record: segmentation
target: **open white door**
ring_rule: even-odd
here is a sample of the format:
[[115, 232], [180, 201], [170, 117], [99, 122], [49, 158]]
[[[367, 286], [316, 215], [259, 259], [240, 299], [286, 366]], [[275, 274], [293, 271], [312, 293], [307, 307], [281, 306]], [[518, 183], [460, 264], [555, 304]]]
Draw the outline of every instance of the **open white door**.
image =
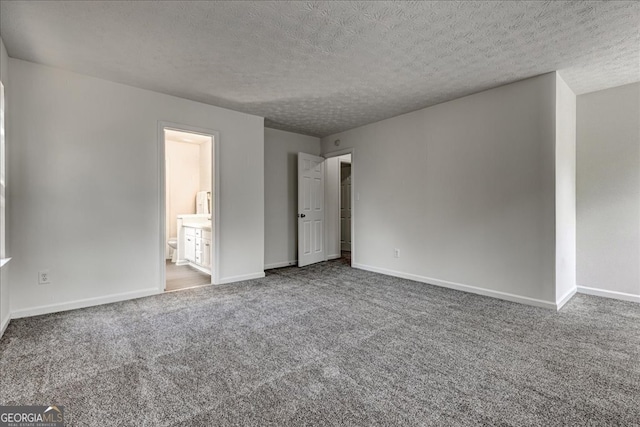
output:
[[298, 266], [304, 266], [325, 260], [324, 229], [324, 158], [304, 153], [298, 153]]

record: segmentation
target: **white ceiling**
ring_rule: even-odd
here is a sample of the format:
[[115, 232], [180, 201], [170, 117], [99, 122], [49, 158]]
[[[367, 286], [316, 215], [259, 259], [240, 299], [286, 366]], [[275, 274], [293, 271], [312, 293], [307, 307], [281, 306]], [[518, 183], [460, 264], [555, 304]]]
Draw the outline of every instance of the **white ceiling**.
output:
[[0, 1], [0, 32], [10, 56], [266, 117], [267, 126], [319, 136], [324, 136], [531, 76], [558, 70], [577, 95], [640, 80], [640, 2], [553, 2], [339, 2], [222, 2]]

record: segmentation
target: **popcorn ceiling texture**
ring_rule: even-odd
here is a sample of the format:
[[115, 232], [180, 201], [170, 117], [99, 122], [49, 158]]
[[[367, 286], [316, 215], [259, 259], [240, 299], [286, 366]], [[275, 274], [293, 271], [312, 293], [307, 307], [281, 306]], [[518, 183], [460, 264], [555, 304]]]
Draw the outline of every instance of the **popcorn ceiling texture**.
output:
[[558, 70], [577, 95], [640, 80], [640, 2], [578, 2], [219, 2], [6, 2], [0, 3], [0, 32], [10, 56], [265, 117], [267, 126], [318, 136], [325, 136], [528, 77]]

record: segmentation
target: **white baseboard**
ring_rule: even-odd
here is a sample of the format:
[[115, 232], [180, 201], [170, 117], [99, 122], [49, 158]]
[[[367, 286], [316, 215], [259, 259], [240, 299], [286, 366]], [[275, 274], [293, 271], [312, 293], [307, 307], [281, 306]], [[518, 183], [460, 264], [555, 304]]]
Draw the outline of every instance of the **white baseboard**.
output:
[[[298, 260], [293, 260], [289, 261], [279, 262], [267, 264], [264, 267], [265, 270], [291, 266], [294, 266], [298, 264]], [[337, 259], [341, 258], [342, 254], [332, 254], [327, 256], [326, 260], [330, 260]]]
[[577, 291], [577, 287], [573, 287], [575, 288], [570, 289], [565, 295], [556, 302], [556, 309], [559, 310], [575, 295]]
[[297, 260], [293, 260], [291, 261], [278, 262], [276, 263], [266, 264], [264, 267], [265, 270], [279, 268], [284, 267], [293, 266], [297, 265]]
[[76, 309], [111, 303], [134, 299], [163, 293], [156, 288], [151, 288], [143, 290], [110, 295], [101, 297], [90, 298], [63, 303], [34, 307], [12, 311], [11, 316], [12, 319], [46, 314]]
[[8, 326], [11, 319], [11, 315], [7, 315], [5, 320], [4, 318], [0, 323], [0, 338], [2, 337]]
[[259, 272], [257, 273], [248, 274], [244, 275], [232, 276], [224, 278], [219, 279], [219, 281], [213, 284], [219, 285], [233, 283], [235, 282], [251, 280], [265, 277], [265, 272]]
[[433, 285], [496, 298], [528, 305], [556, 310], [558, 309], [555, 302], [541, 300], [488, 289], [441, 280], [412, 274], [354, 263], [351, 267], [383, 274]]
[[640, 295], [636, 295], [632, 294], [614, 291], [605, 290], [601, 289], [582, 286], [577, 286], [577, 292], [585, 294], [615, 299], [632, 302], [640, 303]]

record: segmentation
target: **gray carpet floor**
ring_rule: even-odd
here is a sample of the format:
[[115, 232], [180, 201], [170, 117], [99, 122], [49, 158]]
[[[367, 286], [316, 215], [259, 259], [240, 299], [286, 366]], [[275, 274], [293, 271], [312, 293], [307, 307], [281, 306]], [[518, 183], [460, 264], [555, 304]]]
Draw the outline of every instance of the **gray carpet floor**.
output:
[[270, 271], [264, 279], [222, 286], [211, 286], [74, 311], [12, 321], [0, 343], [0, 404], [56, 404], [65, 406], [70, 426], [165, 426], [422, 425], [561, 426], [640, 425], [640, 305], [578, 294], [559, 313], [348, 268], [342, 261], [334, 261], [299, 269], [295, 267]]

